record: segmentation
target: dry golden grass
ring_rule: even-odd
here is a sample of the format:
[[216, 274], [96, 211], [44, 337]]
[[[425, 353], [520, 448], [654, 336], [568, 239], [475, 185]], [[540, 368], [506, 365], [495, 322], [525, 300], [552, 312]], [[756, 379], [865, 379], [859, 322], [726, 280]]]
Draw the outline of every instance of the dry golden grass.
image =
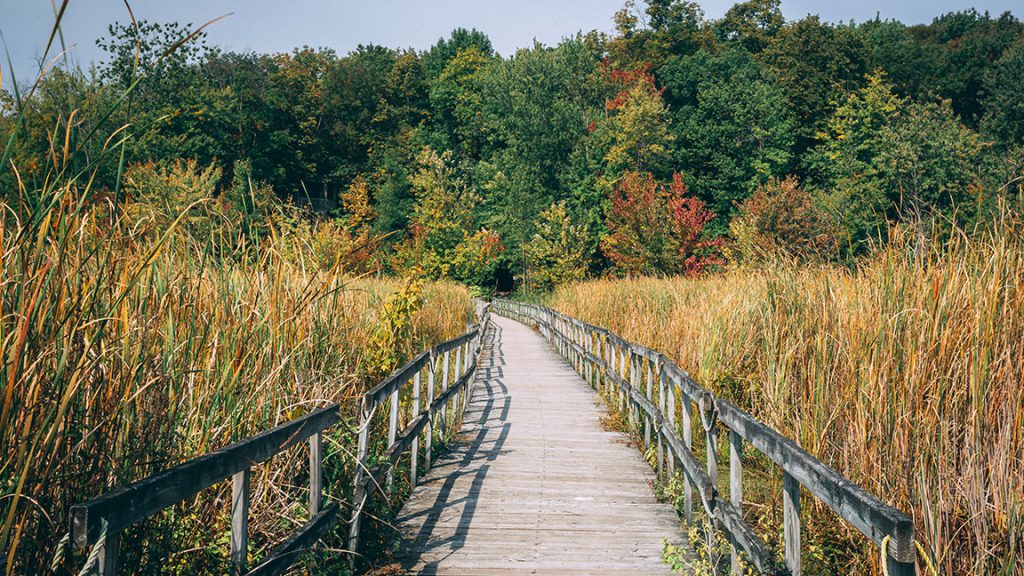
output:
[[[140, 239], [132, 222], [112, 219], [103, 204], [82, 205], [72, 185], [46, 191], [41, 208], [0, 204], [0, 359], [0, 550], [6, 552], [8, 574], [43, 573], [67, 527], [67, 510], [73, 504], [335, 401], [344, 405], [369, 384], [366, 348], [377, 331], [384, 298], [404, 286], [401, 280], [353, 279], [336, 269], [304, 268], [294, 254], [285, 259], [286, 239], [266, 243], [248, 256], [209, 259], [187, 238]], [[223, 568], [227, 513], [224, 487], [219, 487], [153, 521], [148, 530], [130, 531], [122, 545], [126, 565], [183, 573], [217, 572]], [[302, 450], [296, 449], [253, 471], [253, 549], [258, 555], [304, 516]], [[451, 283], [426, 284], [421, 303], [397, 344], [399, 356], [463, 332], [472, 310], [468, 289]], [[327, 437], [327, 475], [333, 499], [344, 499], [354, 440], [345, 423]]]
[[[1024, 244], [1017, 228], [970, 238], [961, 237], [933, 250], [915, 249], [909, 235], [851, 271], [833, 268], [804, 269], [781, 265], [765, 270], [737, 270], [703, 278], [596, 280], [559, 288], [550, 300], [553, 307], [668, 354], [707, 386], [732, 399], [871, 492], [914, 516], [920, 542], [936, 561], [939, 574], [1021, 574], [1024, 507]], [[811, 563], [829, 572], [868, 573], [879, 553], [818, 506], [804, 512]], [[758, 522], [779, 529], [777, 481], [768, 480], [748, 506]]]

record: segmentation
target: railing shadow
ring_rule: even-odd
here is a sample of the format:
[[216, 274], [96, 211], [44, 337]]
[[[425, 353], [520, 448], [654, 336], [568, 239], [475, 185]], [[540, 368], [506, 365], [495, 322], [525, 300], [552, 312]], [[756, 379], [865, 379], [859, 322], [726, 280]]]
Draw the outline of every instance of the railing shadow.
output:
[[[492, 461], [505, 452], [503, 448], [511, 427], [508, 417], [512, 399], [503, 380], [505, 361], [502, 345], [502, 327], [493, 323], [484, 343], [484, 350], [478, 368], [478, 373], [460, 434], [447, 453], [436, 462], [427, 481], [421, 487], [420, 494], [426, 494], [427, 485], [438, 482], [442, 483], [434, 499], [426, 509], [399, 515], [398, 524], [426, 516], [415, 536], [404, 540], [401, 546], [411, 554], [401, 559], [402, 567], [407, 570], [418, 563], [420, 554], [440, 548], [449, 549], [447, 557], [464, 547], [482, 489]], [[455, 533], [446, 538], [432, 539], [435, 527], [446, 511], [456, 509], [462, 507]], [[441, 557], [420, 568], [419, 574], [436, 574]], [[472, 477], [468, 492], [455, 491], [456, 485], [464, 477]]]

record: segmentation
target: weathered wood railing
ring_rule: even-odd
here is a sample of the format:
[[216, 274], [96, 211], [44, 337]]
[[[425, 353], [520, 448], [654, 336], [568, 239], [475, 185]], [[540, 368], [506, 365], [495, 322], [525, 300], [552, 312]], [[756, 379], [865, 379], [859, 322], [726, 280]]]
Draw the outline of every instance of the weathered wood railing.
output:
[[[91, 548], [90, 560], [83, 572], [110, 576], [117, 572], [120, 532], [229, 478], [232, 482], [230, 556], [232, 573], [264, 576], [281, 574], [338, 522], [341, 516], [338, 504], [323, 506], [322, 463], [322, 433], [341, 421], [340, 405], [334, 404], [197, 458], [71, 508], [70, 540], [81, 549]], [[350, 519], [350, 551], [357, 552], [360, 516], [368, 494], [367, 481], [373, 479], [375, 486], [382, 475], [387, 475], [406, 452], [411, 453], [411, 481], [415, 484], [421, 435], [426, 427], [424, 468], [429, 468], [435, 422], [440, 420], [443, 437], [460, 424], [482, 339], [489, 323], [488, 306], [481, 310], [479, 323], [471, 326], [463, 336], [436, 345], [419, 355], [364, 395], [359, 405], [360, 427], [353, 513]], [[247, 571], [249, 495], [250, 469], [304, 440], [309, 443], [309, 520], [274, 549], [259, 565]], [[368, 470], [371, 453], [368, 442], [373, 411], [386, 402], [390, 407], [388, 442], [383, 461]], [[397, 429], [403, 386], [411, 382], [408, 403], [413, 417], [400, 433]], [[420, 375], [426, 368], [428, 376], [427, 404], [421, 407]], [[441, 388], [435, 399], [434, 376], [441, 365]], [[454, 365], [450, 367], [452, 351], [455, 355]]]
[[[797, 444], [725, 400], [702, 388], [670, 359], [653, 350], [629, 342], [604, 329], [541, 306], [498, 299], [493, 304], [494, 312], [536, 326], [588, 382], [627, 413], [631, 428], [642, 432], [645, 450], [650, 448], [655, 435], [658, 474], [674, 474], [677, 461], [684, 474], [684, 518], [692, 523], [694, 490], [708, 519], [727, 536], [732, 546], [732, 572], [739, 575], [741, 568], [737, 552], [741, 552], [761, 573], [801, 575], [800, 516], [801, 486], [876, 544], [885, 547], [888, 572], [891, 576], [916, 575], [913, 519], [873, 496], [800, 448]], [[759, 451], [783, 471], [783, 515], [784, 563], [780, 563], [742, 517], [743, 448], [744, 442]], [[722, 499], [718, 493], [718, 431], [721, 426], [729, 436], [729, 499]], [[695, 406], [705, 435], [706, 452], [703, 468], [693, 452], [692, 423]]]

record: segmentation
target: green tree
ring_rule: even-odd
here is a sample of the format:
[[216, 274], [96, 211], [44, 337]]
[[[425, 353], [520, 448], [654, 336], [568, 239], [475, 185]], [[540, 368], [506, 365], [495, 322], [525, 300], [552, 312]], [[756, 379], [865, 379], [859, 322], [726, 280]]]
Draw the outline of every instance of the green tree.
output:
[[727, 11], [722, 19], [714, 23], [715, 32], [720, 41], [739, 45], [751, 54], [757, 54], [763, 51], [773, 42], [785, 23], [780, 6], [782, 0], [748, 0], [734, 5]]
[[992, 136], [1001, 147], [1009, 148], [1015, 145], [1024, 145], [1024, 90], [1021, 90], [1021, 82], [1024, 77], [1024, 37], [1003, 54], [985, 74], [983, 86], [983, 99], [984, 115], [982, 119], [981, 126], [985, 133]]
[[585, 226], [573, 222], [565, 203], [562, 201], [551, 205], [540, 213], [534, 236], [524, 247], [529, 264], [528, 288], [545, 291], [564, 283], [581, 280], [587, 275], [594, 246]]
[[748, 197], [770, 178], [784, 175], [791, 165], [796, 123], [786, 104], [785, 97], [769, 73], [748, 52], [732, 49], [716, 56], [704, 50], [689, 58], [673, 58], [659, 73], [666, 86], [665, 95], [673, 110], [672, 132], [675, 140], [675, 165], [686, 174], [691, 187], [721, 218], [718, 228], [724, 228], [737, 203]]
[[762, 56], [774, 73], [798, 122], [796, 130], [796, 149], [799, 156], [814, 144], [816, 134], [822, 130], [835, 109], [835, 104], [842, 100], [844, 94], [862, 85], [865, 72], [863, 43], [851, 27], [824, 23], [816, 16], [810, 16], [787, 24], [779, 32], [777, 41], [769, 45]]
[[825, 175], [819, 186], [827, 192], [828, 202], [847, 231], [848, 248], [855, 252], [862, 251], [868, 238], [885, 236], [887, 222], [913, 218], [935, 221], [938, 216], [950, 217], [955, 211], [961, 217], [971, 217], [986, 200], [983, 187], [978, 176], [986, 144], [960, 121], [948, 101], [920, 104], [895, 95], [881, 72], [868, 76], [868, 85], [852, 94], [831, 119], [813, 158], [819, 174]]

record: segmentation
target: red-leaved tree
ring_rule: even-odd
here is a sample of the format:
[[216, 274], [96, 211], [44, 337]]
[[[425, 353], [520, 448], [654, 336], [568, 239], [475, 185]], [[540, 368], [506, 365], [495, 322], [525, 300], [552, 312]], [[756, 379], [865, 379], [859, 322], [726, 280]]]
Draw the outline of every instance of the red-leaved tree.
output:
[[655, 181], [650, 173], [628, 172], [610, 194], [611, 206], [606, 218], [606, 224], [609, 234], [602, 242], [602, 251], [614, 265], [614, 271], [620, 275], [653, 275], [696, 274], [722, 262], [716, 251], [721, 241], [702, 239], [703, 227], [715, 216], [701, 200], [687, 195], [687, 189], [680, 174], [674, 174], [672, 184], [667, 187]]

